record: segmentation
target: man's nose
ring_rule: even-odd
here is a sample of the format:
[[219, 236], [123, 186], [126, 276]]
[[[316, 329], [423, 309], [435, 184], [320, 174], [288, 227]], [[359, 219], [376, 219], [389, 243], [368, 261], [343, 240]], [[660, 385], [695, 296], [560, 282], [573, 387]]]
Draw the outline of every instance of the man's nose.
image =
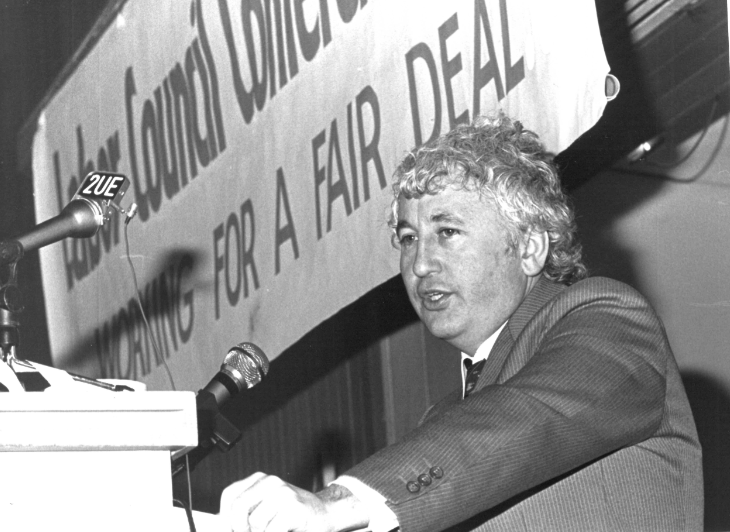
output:
[[428, 275], [439, 271], [440, 265], [437, 255], [437, 251], [435, 243], [428, 238], [422, 238], [418, 240], [413, 266], [413, 271], [416, 276], [421, 277], [425, 277]]

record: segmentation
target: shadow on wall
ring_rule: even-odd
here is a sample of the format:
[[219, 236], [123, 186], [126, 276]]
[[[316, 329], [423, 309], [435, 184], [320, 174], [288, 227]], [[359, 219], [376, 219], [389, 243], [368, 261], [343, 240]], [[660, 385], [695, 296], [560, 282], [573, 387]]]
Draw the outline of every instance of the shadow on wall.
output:
[[614, 226], [617, 220], [641, 205], [651, 202], [660, 192], [666, 183], [662, 178], [626, 177], [622, 174], [596, 176], [591, 182], [572, 192], [572, 196], [574, 201], [580, 240], [584, 249], [584, 255], [590, 274], [594, 276], [608, 276], [640, 289], [641, 283], [636, 270], [634, 252], [624, 244], [620, 240], [614, 233]]
[[700, 372], [689, 371], [681, 373], [694, 416], [703, 452], [703, 464], [705, 496], [705, 531], [723, 531], [730, 530], [730, 474], [730, 396], [722, 384], [709, 375]]

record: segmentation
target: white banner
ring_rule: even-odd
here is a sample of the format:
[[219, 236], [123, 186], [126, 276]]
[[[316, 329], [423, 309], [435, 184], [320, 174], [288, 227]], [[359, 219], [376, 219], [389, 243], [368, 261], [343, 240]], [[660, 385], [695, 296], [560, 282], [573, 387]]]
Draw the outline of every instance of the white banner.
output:
[[[91, 169], [127, 174], [132, 183], [122, 207], [136, 201], [140, 213], [128, 226], [132, 258], [151, 329], [180, 389], [198, 389], [216, 371], [229, 347], [243, 340], [254, 342], [273, 358], [326, 318], [397, 273], [397, 253], [391, 248], [387, 224], [392, 170], [406, 150], [476, 115], [501, 109], [540, 134], [550, 150], [559, 153], [599, 118], [605, 105], [604, 80], [608, 70], [592, 1], [460, 0], [445, 2], [414, 0], [204, 0], [183, 1], [130, 0], [42, 111], [32, 151], [38, 221], [56, 216]], [[150, 344], [134, 298], [135, 289], [125, 255], [123, 217], [118, 215], [92, 239], [68, 239], [40, 250], [53, 364], [86, 375], [143, 380], [153, 389], [169, 389], [168, 379]]]

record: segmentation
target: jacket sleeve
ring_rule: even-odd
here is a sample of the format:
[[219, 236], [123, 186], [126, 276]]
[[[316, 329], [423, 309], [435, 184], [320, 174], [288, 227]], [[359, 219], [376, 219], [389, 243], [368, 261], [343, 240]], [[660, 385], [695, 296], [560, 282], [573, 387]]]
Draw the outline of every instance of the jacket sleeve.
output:
[[[383, 494], [397, 516], [402, 530], [442, 530], [536, 486], [556, 478], [616, 450], [643, 441], [655, 432], [662, 419], [666, 381], [665, 376], [669, 347], [660, 322], [644, 298], [628, 287], [615, 283], [597, 289], [592, 282], [585, 281], [566, 290], [540, 310], [519, 335], [496, 384], [488, 385], [430, 417], [398, 444], [385, 448], [347, 472]], [[412, 483], [424, 475], [417, 491]]]

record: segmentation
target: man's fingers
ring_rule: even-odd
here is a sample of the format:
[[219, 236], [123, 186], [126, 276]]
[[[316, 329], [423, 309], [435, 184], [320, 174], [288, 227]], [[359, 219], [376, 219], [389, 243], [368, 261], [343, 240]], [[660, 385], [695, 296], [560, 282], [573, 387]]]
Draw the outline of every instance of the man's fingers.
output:
[[243, 480], [235, 483], [226, 488], [221, 497], [221, 514], [234, 532], [272, 532], [280, 530], [288, 531], [295, 521], [292, 516], [300, 514], [300, 510], [296, 505], [297, 501], [296, 490], [278, 477], [260, 473], [256, 473]]
[[221, 497], [221, 513], [224, 509], [224, 505], [227, 508], [231, 501], [236, 498], [242, 493], [267, 475], [261, 472], [257, 472], [242, 480], [232, 483], [223, 490]]
[[310, 532], [333, 529], [328, 517], [328, 509], [324, 500], [312, 493], [289, 484], [277, 477], [258, 473], [227, 487], [221, 497], [221, 514], [234, 532], [287, 532], [291, 531]]
[[288, 516], [286, 512], [282, 512], [280, 505], [280, 501], [276, 500], [274, 493], [272, 496], [261, 501], [252, 511], [248, 517], [248, 522], [251, 532], [288, 532], [290, 529]]
[[250, 490], [268, 476], [263, 473], [257, 472], [242, 480], [235, 482], [224, 489], [221, 496], [220, 510], [220, 514], [231, 527], [232, 530], [248, 532], [248, 516], [254, 506], [261, 499], [256, 497], [256, 490]]
[[291, 519], [287, 514], [278, 513], [268, 524], [268, 528], [265, 529], [265, 532], [288, 532], [292, 530], [297, 530], [292, 527]]

